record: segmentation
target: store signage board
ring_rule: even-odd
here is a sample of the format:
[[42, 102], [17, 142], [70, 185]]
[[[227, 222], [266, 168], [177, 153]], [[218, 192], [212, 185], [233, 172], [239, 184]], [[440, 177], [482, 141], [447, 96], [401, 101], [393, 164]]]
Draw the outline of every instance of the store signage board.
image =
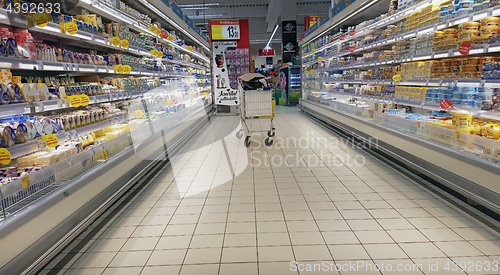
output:
[[239, 24], [239, 20], [212, 20], [211, 22], [212, 40], [239, 40], [240, 38], [241, 33]]
[[215, 89], [215, 105], [240, 105], [240, 95], [239, 90], [235, 90], [231, 89], [230, 85], [229, 70], [226, 59], [225, 54], [228, 49], [237, 47], [237, 41], [217, 41], [213, 43], [213, 72], [212, 76]]
[[187, 24], [191, 29], [195, 29], [195, 26], [193, 22], [190, 18], [186, 16], [185, 19], [185, 21]]
[[175, 13], [182, 19], [184, 19], [184, 15], [183, 11], [179, 8], [175, 2], [171, 1], [170, 0], [168, 4], [169, 6], [172, 10]]
[[258, 56], [263, 57], [273, 57], [275, 56], [275, 52], [274, 49], [259, 49], [258, 52]]
[[305, 23], [304, 21], [305, 30], [307, 30], [317, 23], [323, 17], [321, 16], [306, 16], [304, 19]]
[[282, 21], [282, 51], [283, 63], [287, 63], [292, 61], [292, 56], [294, 56], [297, 52], [297, 36], [296, 21]]

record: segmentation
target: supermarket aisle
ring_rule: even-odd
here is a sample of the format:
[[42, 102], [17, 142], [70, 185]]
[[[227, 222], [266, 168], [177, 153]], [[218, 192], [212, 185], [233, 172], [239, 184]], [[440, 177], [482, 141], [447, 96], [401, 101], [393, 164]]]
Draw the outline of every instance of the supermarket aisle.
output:
[[[261, 137], [256, 136], [250, 148], [243, 147], [243, 141], [235, 138], [239, 122], [238, 117], [218, 117], [192, 142], [184, 153], [173, 158], [172, 168], [159, 175], [146, 189], [138, 190], [133, 199], [120, 201], [125, 207], [115, 207], [60, 254], [39, 274], [168, 274], [225, 274], [254, 274], [265, 275], [294, 274], [447, 274], [500, 274], [500, 269], [493, 261], [500, 261], [500, 223], [485, 216], [455, 199], [435, 195], [320, 127], [295, 108], [278, 107], [276, 125], [277, 137], [272, 147], [264, 147]], [[253, 126], [267, 128], [266, 121], [254, 121]], [[464, 265], [467, 271], [460, 271], [451, 261]], [[476, 214], [471, 216], [460, 209]], [[473, 272], [480, 267], [484, 272]]]

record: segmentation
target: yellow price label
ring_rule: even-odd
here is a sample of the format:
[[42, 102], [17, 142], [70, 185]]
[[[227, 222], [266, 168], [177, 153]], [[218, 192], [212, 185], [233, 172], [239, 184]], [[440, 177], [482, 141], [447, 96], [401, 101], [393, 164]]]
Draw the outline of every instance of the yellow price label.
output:
[[417, 128], [420, 128], [421, 126], [421, 122], [417, 122]]
[[311, 68], [310, 73], [314, 73], [314, 70], [312, 69]]
[[185, 48], [189, 51], [193, 51], [193, 47], [192, 46], [188, 46]]
[[318, 57], [318, 61], [322, 61], [323, 58], [322, 57]]
[[164, 54], [162, 51], [158, 51], [157, 57], [163, 58]]
[[46, 27], [49, 21], [49, 20], [47, 15], [43, 13], [39, 13], [31, 15], [33, 16], [35, 20], [35, 24], [39, 27], [44, 28], [42, 27]]
[[316, 52], [316, 49], [312, 49], [311, 52], [314, 53]]
[[75, 35], [78, 31], [78, 28], [76, 23], [74, 22], [67, 22], [69, 23], [65, 23], [64, 25], [66, 29], [66, 32], [71, 35]]
[[90, 101], [89, 97], [85, 94], [81, 94], [83, 95], [80, 95], [80, 102], [81, 106], [88, 106], [90, 102]]
[[11, 156], [10, 152], [6, 149], [4, 148], [0, 148], [0, 164], [4, 165], [8, 165], [11, 161]]
[[203, 92], [203, 94], [202, 95], [206, 96], [207, 94], [207, 92]]
[[69, 102], [72, 107], [77, 107], [81, 106], [81, 96], [79, 95], [76, 95], [72, 96], [68, 96]]
[[153, 56], [157, 57], [159, 53], [157, 50], [152, 50], [151, 52]]
[[108, 160], [108, 157], [107, 152], [108, 151], [104, 150], [102, 152], [102, 157], [104, 160]]
[[459, 139], [460, 137], [460, 133], [462, 132], [458, 131], [455, 131], [455, 138]]
[[169, 101], [166, 103], [170, 106], [174, 106], [175, 105], [173, 101]]
[[120, 43], [121, 47], [127, 49], [129, 46], [129, 41], [127, 40], [120, 40]]
[[124, 73], [124, 69], [122, 65], [115, 65], [114, 67], [116, 68], [116, 72], [122, 74], [120, 73]]
[[305, 58], [306, 54], [306, 53], [304, 53], [303, 55]]
[[153, 25], [149, 26], [150, 31], [156, 34], [157, 27]]
[[141, 118], [145, 115], [144, 114], [142, 110], [137, 110], [133, 112], [135, 113], [133, 114], [135, 114], [137, 118]]
[[132, 69], [131, 70], [131, 66], [127, 65], [126, 65], [124, 66], [123, 67], [123, 73], [128, 74], [130, 74]]
[[22, 185], [23, 189], [28, 188], [30, 185], [30, 179], [28, 175], [26, 176], [21, 179], [22, 181]]
[[58, 144], [58, 138], [54, 134], [51, 134], [43, 136], [40, 138], [44, 140], [46, 145], [51, 148], [55, 148]]
[[161, 36], [161, 31], [162, 33], [161, 29], [157, 28], [155, 32], [158, 36]]
[[401, 81], [401, 75], [394, 75], [393, 78], [394, 81]]
[[167, 38], [168, 41], [173, 41], [174, 39], [172, 35], [169, 35]]
[[112, 45], [117, 47], [120, 46], [120, 38], [118, 37], [112, 37], [111, 39]]

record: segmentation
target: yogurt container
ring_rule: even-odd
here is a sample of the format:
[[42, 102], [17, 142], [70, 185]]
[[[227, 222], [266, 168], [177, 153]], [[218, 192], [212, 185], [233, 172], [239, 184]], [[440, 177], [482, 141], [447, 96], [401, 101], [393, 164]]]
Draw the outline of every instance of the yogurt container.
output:
[[489, 18], [484, 18], [480, 20], [480, 22], [481, 28], [489, 26], [498, 26], [500, 22], [500, 18], [496, 17], [487, 17]]

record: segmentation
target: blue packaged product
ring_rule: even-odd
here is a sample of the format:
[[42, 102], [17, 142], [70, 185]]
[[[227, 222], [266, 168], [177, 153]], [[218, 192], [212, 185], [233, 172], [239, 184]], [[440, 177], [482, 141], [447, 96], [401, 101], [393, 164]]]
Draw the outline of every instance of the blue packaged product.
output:
[[11, 102], [11, 98], [8, 92], [6, 91], [0, 90], [0, 104], [9, 104]]

